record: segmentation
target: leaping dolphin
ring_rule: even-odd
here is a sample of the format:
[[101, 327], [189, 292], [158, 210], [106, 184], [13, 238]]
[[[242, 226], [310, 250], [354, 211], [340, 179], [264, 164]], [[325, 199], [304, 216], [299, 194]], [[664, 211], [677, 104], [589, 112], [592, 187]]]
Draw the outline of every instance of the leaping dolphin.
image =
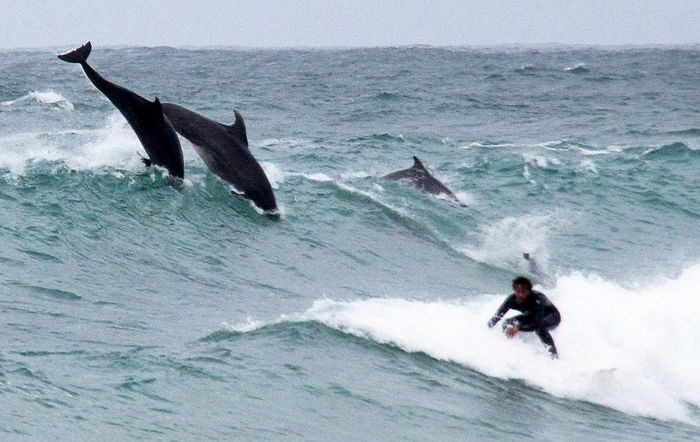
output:
[[79, 63], [90, 81], [112, 102], [125, 118], [138, 137], [149, 158], [141, 158], [148, 167], [152, 163], [166, 168], [170, 175], [179, 178], [184, 178], [184, 165], [181, 145], [173, 127], [164, 114], [159, 99], [155, 98], [155, 102], [150, 102], [139, 95], [123, 87], [110, 82], [97, 73], [86, 61], [91, 51], [91, 44], [89, 41], [84, 45], [70, 52], [58, 55], [59, 59], [71, 63]]
[[443, 194], [462, 205], [465, 205], [442, 183], [431, 175], [420, 160], [415, 156], [413, 156], [414, 162], [413, 166], [407, 169], [396, 171], [381, 177], [384, 179], [410, 182], [423, 191], [431, 194], [438, 195]]
[[242, 115], [235, 110], [235, 122], [231, 125], [224, 125], [178, 105], [170, 103], [162, 103], [163, 111], [178, 133], [191, 142], [197, 152], [211, 171], [225, 181], [233, 186], [238, 194], [250, 200], [267, 214], [278, 218], [279, 212], [271, 185], [261, 166], [249, 151], [245, 125]]

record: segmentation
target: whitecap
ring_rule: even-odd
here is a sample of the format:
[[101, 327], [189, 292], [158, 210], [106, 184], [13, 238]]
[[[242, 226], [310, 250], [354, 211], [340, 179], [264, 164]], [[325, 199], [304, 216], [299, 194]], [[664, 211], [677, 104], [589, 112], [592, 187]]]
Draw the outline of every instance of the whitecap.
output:
[[67, 99], [59, 93], [51, 90], [46, 91], [33, 91], [24, 96], [13, 100], [1, 102], [0, 105], [7, 106], [12, 106], [19, 103], [32, 100], [39, 104], [43, 104], [54, 105], [61, 109], [70, 111], [74, 110], [74, 105]]

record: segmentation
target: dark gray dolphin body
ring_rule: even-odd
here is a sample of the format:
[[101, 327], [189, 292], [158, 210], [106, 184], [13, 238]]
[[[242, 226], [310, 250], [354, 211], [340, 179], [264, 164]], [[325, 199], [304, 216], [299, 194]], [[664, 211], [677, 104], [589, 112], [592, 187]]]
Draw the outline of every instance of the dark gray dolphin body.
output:
[[269, 181], [262, 168], [249, 150], [245, 124], [242, 116], [238, 111], [234, 111], [236, 120], [233, 125], [224, 125], [178, 105], [165, 102], [162, 106], [163, 111], [178, 133], [191, 142], [198, 153], [212, 172], [230, 184], [244, 197], [250, 200], [269, 215], [279, 216], [276, 200]]
[[410, 182], [423, 191], [435, 195], [444, 194], [453, 200], [463, 205], [451, 191], [443, 184], [431, 175], [418, 158], [414, 156], [414, 162], [413, 166], [407, 169], [397, 171], [386, 175], [382, 177], [384, 179]]
[[548, 275], [542, 271], [534, 258], [531, 253], [523, 252], [523, 257], [529, 264], [529, 271], [531, 275], [533, 275], [535, 282], [541, 284], [548, 284], [552, 283], [552, 279]]
[[57, 56], [61, 60], [72, 63], [80, 63], [89, 80], [108, 98], [123, 115], [138, 137], [149, 158], [143, 161], [148, 166], [152, 163], [166, 168], [173, 177], [184, 178], [184, 165], [181, 145], [173, 127], [163, 113], [160, 101], [156, 98], [154, 102], [150, 102], [139, 95], [125, 88], [108, 81], [96, 72], [86, 61], [91, 51], [91, 42], [87, 43], [76, 50]]

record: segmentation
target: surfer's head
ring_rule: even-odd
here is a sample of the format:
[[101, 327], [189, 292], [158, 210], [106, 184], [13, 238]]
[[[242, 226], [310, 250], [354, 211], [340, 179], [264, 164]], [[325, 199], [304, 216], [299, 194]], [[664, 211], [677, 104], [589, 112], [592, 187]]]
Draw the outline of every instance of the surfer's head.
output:
[[521, 303], [525, 301], [530, 294], [532, 290], [532, 282], [527, 278], [523, 276], [517, 276], [512, 282], [512, 286], [515, 293], [516, 300]]

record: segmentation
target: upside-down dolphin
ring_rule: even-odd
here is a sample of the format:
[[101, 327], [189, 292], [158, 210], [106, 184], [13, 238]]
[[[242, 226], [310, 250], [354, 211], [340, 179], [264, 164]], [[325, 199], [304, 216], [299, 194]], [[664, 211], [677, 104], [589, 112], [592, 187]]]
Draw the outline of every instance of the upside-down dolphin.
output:
[[438, 195], [443, 194], [462, 205], [464, 205], [445, 185], [431, 175], [420, 160], [415, 156], [413, 156], [414, 162], [413, 166], [407, 169], [396, 171], [381, 177], [384, 179], [410, 182], [423, 191], [431, 194]]
[[58, 55], [59, 59], [67, 62], [80, 64], [89, 80], [108, 98], [121, 113], [137, 135], [149, 158], [142, 161], [149, 167], [152, 163], [166, 168], [170, 175], [179, 178], [184, 178], [184, 165], [181, 145], [173, 127], [163, 113], [160, 101], [157, 97], [154, 102], [150, 102], [139, 95], [123, 87], [110, 82], [97, 73], [86, 61], [91, 51], [91, 45], [89, 41], [84, 45], [70, 52]]
[[235, 188], [236, 193], [251, 201], [268, 215], [279, 216], [276, 200], [270, 183], [262, 168], [249, 150], [245, 124], [242, 115], [234, 109], [235, 121], [233, 125], [224, 125], [178, 105], [170, 103], [163, 103], [162, 107], [163, 111], [178, 133], [191, 142], [197, 152], [211, 171]]

